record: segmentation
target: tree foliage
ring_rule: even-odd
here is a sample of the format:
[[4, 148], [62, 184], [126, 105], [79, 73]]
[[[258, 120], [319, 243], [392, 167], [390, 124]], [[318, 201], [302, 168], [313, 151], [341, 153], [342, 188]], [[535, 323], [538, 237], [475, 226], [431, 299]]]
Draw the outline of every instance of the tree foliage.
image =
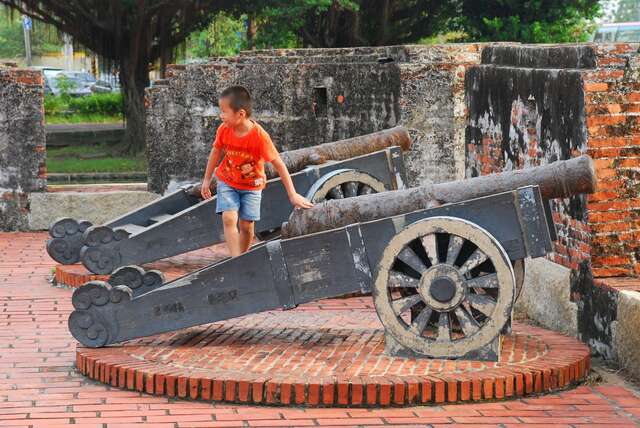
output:
[[216, 56], [226, 56], [237, 55], [240, 51], [246, 47], [246, 40], [245, 17], [237, 18], [225, 12], [219, 12], [208, 26], [203, 30], [194, 32], [190, 37], [187, 43], [187, 53], [188, 57], [204, 58]]
[[335, 47], [395, 44], [414, 42], [422, 37], [431, 35], [444, 27], [451, 2], [436, 0], [290, 0], [288, 1], [270, 1], [262, 10], [257, 38], [257, 45], [280, 46], [283, 40], [290, 45], [297, 37], [298, 45], [306, 47]]
[[[247, 3], [252, 3], [253, 10], [258, 12], [255, 19], [258, 27], [254, 45], [259, 48], [268, 47], [333, 47], [387, 45], [418, 42], [422, 40], [475, 41], [514, 41], [534, 43], [571, 42], [585, 40], [590, 32], [589, 23], [601, 12], [598, 0], [491, 0], [485, 1], [467, 0], [264, 0], [247, 2], [240, 8], [246, 12], [252, 9]], [[443, 39], [440, 34], [449, 34]]]
[[515, 41], [527, 43], [573, 42], [586, 40], [589, 33], [589, 22], [600, 14], [600, 5], [598, 0], [492, 0], [480, 2], [476, 0], [461, 0], [459, 7], [460, 13], [459, 17], [452, 20], [452, 26], [467, 33], [470, 40], [481, 41]]
[[[0, 5], [0, 57], [7, 58], [25, 58], [25, 53], [24, 36], [20, 14], [12, 13]], [[33, 55], [42, 55], [50, 53], [59, 52], [63, 44], [56, 29], [50, 26], [40, 23], [36, 23], [33, 27], [31, 33], [31, 50]]]
[[210, 1], [202, 0], [0, 0], [0, 3], [42, 22], [52, 25], [62, 32], [72, 35], [75, 42], [94, 52], [118, 69], [124, 97], [127, 122], [126, 143], [129, 152], [140, 152], [144, 146], [144, 89], [149, 83], [149, 67], [158, 60], [162, 67], [172, 59], [177, 47], [183, 44], [192, 32], [207, 26], [215, 12], [226, 9], [231, 10], [241, 1], [223, 0]]

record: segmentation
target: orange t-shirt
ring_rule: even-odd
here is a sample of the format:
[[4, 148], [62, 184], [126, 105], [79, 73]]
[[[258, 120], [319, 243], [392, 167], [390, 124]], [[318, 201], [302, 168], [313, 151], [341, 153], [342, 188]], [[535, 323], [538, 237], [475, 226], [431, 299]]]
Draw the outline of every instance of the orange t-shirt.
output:
[[268, 133], [256, 122], [252, 121], [254, 127], [245, 135], [239, 138], [232, 129], [223, 123], [217, 129], [214, 147], [224, 151], [224, 156], [216, 171], [216, 177], [230, 186], [240, 190], [262, 190], [266, 184], [266, 175], [264, 171], [264, 162], [270, 162], [277, 157], [278, 153]]

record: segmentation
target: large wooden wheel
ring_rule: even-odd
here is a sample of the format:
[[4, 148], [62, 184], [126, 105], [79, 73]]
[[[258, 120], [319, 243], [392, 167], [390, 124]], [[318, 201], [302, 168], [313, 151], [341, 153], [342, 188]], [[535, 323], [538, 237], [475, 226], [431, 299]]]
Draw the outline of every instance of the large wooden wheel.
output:
[[365, 172], [351, 169], [339, 169], [331, 172], [325, 175], [315, 182], [306, 195], [309, 200], [314, 203], [322, 202], [326, 200], [341, 199], [369, 194], [382, 192], [387, 190], [384, 184], [374, 176]]
[[413, 223], [394, 236], [385, 249], [378, 267], [373, 290], [374, 303], [379, 317], [386, 330], [401, 345], [415, 353], [434, 358], [457, 358], [490, 344], [500, 333], [510, 316], [515, 294], [515, 281], [513, 268], [505, 251], [497, 240], [486, 231], [472, 222], [452, 217], [433, 217]]

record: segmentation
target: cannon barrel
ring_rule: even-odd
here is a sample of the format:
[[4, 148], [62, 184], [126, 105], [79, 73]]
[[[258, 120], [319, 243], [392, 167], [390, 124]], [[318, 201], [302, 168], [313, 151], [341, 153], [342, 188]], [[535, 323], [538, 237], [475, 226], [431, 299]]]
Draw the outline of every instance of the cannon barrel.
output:
[[[336, 161], [343, 160], [363, 155], [394, 146], [400, 146], [404, 151], [408, 151], [412, 143], [406, 128], [399, 126], [369, 134], [322, 144], [316, 146], [283, 152], [281, 156], [290, 173], [292, 173], [300, 171], [309, 165], [315, 165], [324, 163], [328, 161]], [[277, 172], [268, 164], [265, 173], [269, 178], [273, 178], [277, 176]]]
[[[322, 144], [311, 147], [282, 152], [280, 155], [290, 173], [299, 172], [309, 165], [318, 165], [330, 161], [339, 161], [375, 152], [393, 146], [399, 146], [405, 151], [410, 150], [411, 140], [406, 128], [399, 126], [369, 134]], [[277, 178], [277, 173], [271, 164], [265, 164], [265, 172], [268, 178]], [[186, 192], [199, 197], [201, 185], [197, 183]], [[214, 175], [212, 179], [211, 189], [215, 192], [216, 183]]]
[[565, 161], [558, 161], [542, 166], [506, 172], [439, 184], [430, 184], [414, 188], [367, 195], [344, 199], [329, 200], [306, 210], [294, 210], [289, 219], [282, 227], [282, 236], [286, 238], [308, 234], [340, 227], [359, 222], [369, 221], [428, 208], [447, 203], [453, 203], [513, 190], [527, 185], [539, 185], [543, 199], [563, 198], [585, 193], [594, 193], [596, 186], [596, 179], [594, 166], [590, 157], [585, 155]]

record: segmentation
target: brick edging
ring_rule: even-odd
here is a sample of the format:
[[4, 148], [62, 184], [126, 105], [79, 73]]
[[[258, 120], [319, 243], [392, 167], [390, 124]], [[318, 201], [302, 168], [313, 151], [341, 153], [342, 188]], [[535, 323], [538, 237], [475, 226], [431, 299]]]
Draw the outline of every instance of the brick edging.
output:
[[[96, 280], [107, 281], [110, 275], [98, 275], [89, 273], [75, 272], [67, 267], [66, 265], [56, 265], [53, 278], [54, 284], [74, 288], [78, 288], [89, 281]], [[78, 265], [69, 265], [73, 267]]]
[[585, 378], [590, 368], [590, 353], [588, 347], [575, 339], [541, 329], [535, 329], [534, 335], [541, 336], [549, 351], [537, 359], [519, 364], [507, 364], [474, 372], [446, 372], [424, 376], [327, 377], [296, 379], [294, 375], [290, 377], [237, 373], [230, 375], [195, 369], [179, 369], [136, 359], [123, 352], [126, 347], [92, 348], [77, 347], [76, 365], [80, 372], [90, 378], [116, 387], [159, 395], [197, 400], [265, 405], [290, 405], [316, 407], [376, 407], [422, 405], [507, 399], [554, 391], [576, 384]]

